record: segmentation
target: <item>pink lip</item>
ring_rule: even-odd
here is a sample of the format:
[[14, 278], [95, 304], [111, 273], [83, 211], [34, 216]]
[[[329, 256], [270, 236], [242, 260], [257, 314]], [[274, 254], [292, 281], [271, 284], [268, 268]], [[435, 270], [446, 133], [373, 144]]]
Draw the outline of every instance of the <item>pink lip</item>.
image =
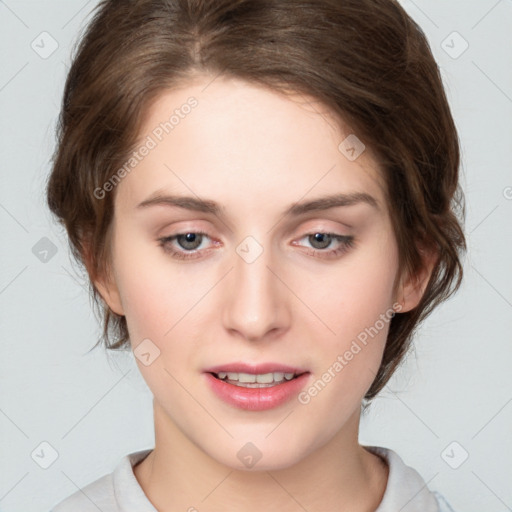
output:
[[[271, 409], [279, 406], [289, 401], [298, 395], [301, 390], [305, 387], [311, 376], [310, 372], [305, 372], [292, 380], [283, 382], [269, 387], [257, 388], [241, 387], [219, 379], [212, 373], [208, 372], [204, 374], [208, 385], [218, 398], [231, 405], [237, 408], [252, 411], [261, 411]], [[296, 373], [293, 368], [280, 365], [273, 365], [272, 368], [279, 368], [286, 373]], [[221, 368], [245, 368], [244, 373], [255, 373], [252, 371], [247, 371], [247, 365], [237, 365], [233, 366], [228, 365]], [[257, 373], [270, 373], [266, 370], [255, 372]], [[217, 371], [224, 371], [220, 369]]]
[[300, 374], [307, 372], [308, 370], [272, 362], [256, 364], [253, 365], [242, 362], [234, 362], [215, 366], [204, 370], [204, 372], [209, 373], [229, 372], [236, 373], [261, 374], [278, 372]]

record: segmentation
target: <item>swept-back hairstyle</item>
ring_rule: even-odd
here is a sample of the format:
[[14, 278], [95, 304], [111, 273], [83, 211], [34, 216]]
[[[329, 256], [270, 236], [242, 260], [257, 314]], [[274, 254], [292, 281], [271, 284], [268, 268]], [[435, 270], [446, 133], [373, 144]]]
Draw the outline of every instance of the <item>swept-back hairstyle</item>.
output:
[[[407, 352], [416, 326], [440, 303], [458, 290], [463, 276], [460, 258], [467, 245], [461, 225], [465, 217], [464, 199], [459, 183], [459, 141], [439, 71], [424, 33], [396, 0], [101, 0], [75, 49], [65, 87], [58, 129], [58, 141], [47, 186], [47, 205], [66, 228], [73, 257], [87, 269], [89, 276], [110, 275], [110, 248], [115, 190], [99, 198], [95, 190], [102, 187], [129, 158], [150, 105], [162, 92], [182, 87], [199, 75], [234, 77], [278, 92], [303, 94], [319, 101], [375, 153], [387, 188], [387, 200], [399, 252], [399, 277], [418, 273], [423, 268], [422, 247], [438, 251], [438, 258], [421, 301], [412, 311], [396, 314], [392, 320], [380, 370], [364, 398], [369, 401], [382, 389]], [[130, 348], [126, 319], [110, 310], [91, 281], [89, 290], [103, 322], [102, 340], [108, 350]]]

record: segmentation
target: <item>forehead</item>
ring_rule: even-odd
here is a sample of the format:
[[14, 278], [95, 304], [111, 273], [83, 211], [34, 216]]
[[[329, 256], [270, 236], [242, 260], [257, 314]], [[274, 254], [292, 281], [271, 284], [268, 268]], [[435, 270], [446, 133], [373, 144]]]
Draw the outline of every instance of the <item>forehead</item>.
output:
[[384, 210], [386, 206], [383, 179], [369, 147], [365, 148], [348, 127], [338, 122], [330, 112], [315, 99], [298, 94], [284, 95], [270, 89], [233, 78], [205, 76], [197, 78], [179, 89], [163, 91], [148, 107], [135, 148], [150, 147], [139, 160], [120, 185], [120, 203], [127, 208], [145, 199], [157, 190], [192, 195], [214, 197], [220, 202], [237, 203], [248, 213], [264, 205], [270, 206], [278, 201], [289, 203], [306, 196], [312, 197], [327, 193], [342, 192], [366, 192], [375, 197]]

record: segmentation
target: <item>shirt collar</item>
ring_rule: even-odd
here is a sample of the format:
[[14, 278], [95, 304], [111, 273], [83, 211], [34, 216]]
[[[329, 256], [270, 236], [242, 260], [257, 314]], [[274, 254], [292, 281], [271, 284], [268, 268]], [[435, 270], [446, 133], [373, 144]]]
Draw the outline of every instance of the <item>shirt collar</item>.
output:
[[416, 470], [409, 466], [407, 466], [397, 453], [390, 449], [376, 446], [362, 446], [367, 450], [383, 458], [387, 464], [389, 469], [388, 480], [384, 494], [380, 504], [375, 512], [439, 512], [439, 507], [435, 497], [428, 488], [424, 480]]
[[115, 469], [113, 473], [113, 481], [114, 493], [120, 512], [129, 512], [133, 511], [135, 507], [138, 512], [159, 512], [151, 503], [137, 480], [133, 471], [133, 466], [144, 459], [153, 449], [146, 449], [126, 455]]

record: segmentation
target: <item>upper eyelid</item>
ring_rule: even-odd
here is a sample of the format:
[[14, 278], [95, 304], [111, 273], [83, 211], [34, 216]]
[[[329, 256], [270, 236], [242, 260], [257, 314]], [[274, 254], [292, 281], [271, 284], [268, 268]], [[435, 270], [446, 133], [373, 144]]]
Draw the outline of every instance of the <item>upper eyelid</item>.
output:
[[[335, 234], [341, 236], [350, 236], [355, 226], [341, 221], [327, 218], [318, 219], [305, 219], [298, 223], [280, 230], [281, 234], [287, 237], [293, 233], [304, 232], [304, 235], [311, 234], [316, 232], [329, 233]], [[209, 234], [212, 230], [210, 227], [206, 228], [194, 226], [190, 228], [180, 228], [173, 234], [166, 236], [169, 237], [189, 233], [196, 233], [203, 232], [211, 238], [217, 238]], [[304, 227], [299, 227], [299, 226], [315, 224], [319, 224], [317, 223], [327, 222], [336, 224], [344, 227], [332, 227], [326, 226], [317, 228], [313, 225], [310, 229], [308, 226]], [[211, 224], [208, 220], [206, 224]], [[338, 231], [348, 231], [346, 233]], [[215, 231], [218, 228], [214, 228]]]

